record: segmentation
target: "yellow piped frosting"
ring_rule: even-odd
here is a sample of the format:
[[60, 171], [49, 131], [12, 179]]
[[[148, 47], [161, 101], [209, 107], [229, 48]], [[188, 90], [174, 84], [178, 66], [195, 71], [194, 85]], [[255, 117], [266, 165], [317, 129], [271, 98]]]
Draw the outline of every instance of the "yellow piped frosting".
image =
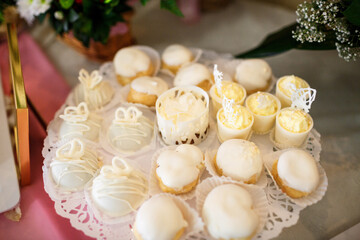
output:
[[244, 107], [240, 105], [235, 105], [233, 106], [234, 112], [234, 119], [233, 121], [229, 121], [229, 119], [227, 119], [223, 109], [219, 112], [219, 119], [226, 127], [234, 129], [244, 129], [249, 126], [252, 122], [253, 121], [253, 117], [250, 111]]
[[308, 114], [301, 110], [297, 109], [293, 109], [289, 108], [291, 109], [285, 109], [280, 112], [278, 116], [278, 120], [280, 125], [285, 129], [291, 132], [296, 133], [300, 133], [305, 132], [311, 127], [312, 121]]
[[218, 97], [223, 98], [221, 97], [225, 96], [229, 99], [233, 99], [235, 103], [241, 102], [245, 94], [242, 86], [234, 82], [226, 81], [222, 81], [221, 93], [220, 94], [217, 88], [215, 88], [215, 93]]
[[[284, 93], [286, 96], [291, 97], [292, 93], [293, 95], [294, 90], [302, 88], [308, 88], [309, 86], [309, 84], [304, 80], [296, 76], [292, 75], [288, 76], [285, 76], [279, 79], [278, 87], [280, 91]], [[297, 89], [292, 89], [292, 87], [294, 87]]]
[[278, 111], [278, 107], [277, 102], [274, 96], [270, 94], [262, 92], [258, 92], [250, 97], [247, 103], [248, 108], [255, 114], [265, 116], [273, 115], [274, 114]]

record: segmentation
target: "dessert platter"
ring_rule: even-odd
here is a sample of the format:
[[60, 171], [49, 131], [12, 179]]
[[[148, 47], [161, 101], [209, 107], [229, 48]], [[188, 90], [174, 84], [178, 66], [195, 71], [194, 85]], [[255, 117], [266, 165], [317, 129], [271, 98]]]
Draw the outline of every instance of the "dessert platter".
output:
[[313, 128], [314, 124], [309, 111], [317, 93], [304, 79], [291, 75], [275, 79], [269, 65], [262, 59], [238, 60], [227, 54], [218, 54], [212, 51], [186, 47], [175, 43], [160, 53], [148, 46], [134, 46], [120, 49], [112, 62], [104, 63], [99, 69], [90, 73], [83, 69], [79, 73], [79, 83], [73, 90], [48, 127], [43, 150], [43, 177], [45, 190], [53, 201], [57, 213], [70, 220], [72, 226], [89, 236], [100, 239], [270, 239], [279, 235], [283, 228], [296, 224], [301, 210], [320, 201], [326, 192], [328, 183], [326, 174], [320, 163], [320, 134]]

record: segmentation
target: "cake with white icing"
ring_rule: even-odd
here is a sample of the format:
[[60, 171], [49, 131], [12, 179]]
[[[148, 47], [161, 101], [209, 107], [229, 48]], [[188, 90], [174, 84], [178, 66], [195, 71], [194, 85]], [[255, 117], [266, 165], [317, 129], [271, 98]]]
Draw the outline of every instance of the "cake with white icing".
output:
[[203, 161], [204, 157], [202, 152], [197, 146], [186, 144], [184, 144], [177, 147], [173, 150], [169, 149], [162, 152], [161, 153], [156, 161], [157, 166], [156, 171], [156, 177], [158, 180], [161, 189], [165, 192], [176, 194], [180, 194], [188, 192], [192, 190], [197, 184], [199, 180], [201, 172], [204, 166]]
[[115, 117], [110, 126], [108, 130], [107, 135], [109, 141], [112, 147], [116, 150], [121, 153], [128, 152], [134, 152], [139, 150], [150, 144], [153, 138], [154, 125], [147, 117], [143, 116], [143, 114], [137, 107], [132, 106], [127, 108], [119, 107], [115, 112]]
[[240, 186], [233, 184], [226, 184], [215, 187], [206, 197], [202, 210], [202, 217], [206, 226], [207, 230], [212, 237], [216, 239], [235, 239], [250, 240], [255, 235], [259, 222], [259, 218], [253, 208], [253, 201], [249, 192]]
[[235, 180], [240, 181], [247, 183], [256, 183], [259, 178], [263, 168], [263, 163], [261, 154], [259, 148], [252, 142], [240, 139], [232, 139], [224, 142], [220, 146], [215, 157], [214, 165], [218, 173], [223, 176], [230, 177]]
[[199, 87], [191, 86], [185, 86], [183, 87], [177, 87], [170, 89], [162, 94], [158, 99], [156, 103], [156, 109], [157, 121], [160, 133], [163, 140], [167, 145], [192, 144], [198, 144], [206, 138], [209, 131], [209, 98], [206, 92]]
[[167, 47], [162, 54], [161, 58], [162, 62], [162, 67], [169, 70], [173, 73], [175, 74], [182, 65], [189, 63], [194, 59], [193, 53], [186, 47], [182, 45], [178, 44], [174, 44]]
[[136, 79], [131, 82], [130, 87], [130, 91], [127, 97], [127, 101], [133, 103], [139, 103], [150, 107], [155, 106], [156, 101], [159, 96], [168, 89], [168, 86], [166, 82], [162, 79], [158, 77], [143, 76], [143, 77], [136, 78]]
[[112, 160], [112, 165], [106, 165], [102, 167], [100, 173], [93, 181], [91, 192], [92, 199], [99, 210], [103, 213], [111, 217], [120, 217], [135, 211], [144, 201], [147, 197], [148, 189], [148, 182], [144, 174], [128, 164], [126, 160], [115, 156]]
[[259, 91], [264, 91], [270, 86], [272, 76], [272, 72], [271, 68], [267, 62], [263, 60], [259, 59], [250, 59], [248, 60], [243, 60], [236, 68], [236, 72], [234, 77], [236, 81], [242, 85], [246, 89], [248, 94], [250, 94]]
[[151, 76], [154, 72], [154, 67], [149, 56], [143, 51], [135, 47], [127, 47], [119, 50], [116, 54], [113, 61], [114, 66], [116, 75], [118, 82], [122, 85], [126, 85], [136, 78], [143, 76]]
[[174, 86], [178, 87], [179, 86], [197, 86], [201, 88], [206, 91], [210, 89], [214, 82], [213, 77], [210, 71], [205, 65], [198, 63], [189, 63], [180, 68], [176, 75], [174, 79]]
[[86, 147], [84, 143], [80, 139], [76, 139], [76, 138], [71, 141], [66, 143], [57, 149], [56, 155], [52, 160], [50, 164], [50, 170], [52, 178], [57, 186], [67, 190], [78, 190], [82, 189], [87, 182], [93, 177], [101, 165], [97, 153]]
[[293, 198], [299, 198], [304, 197], [315, 191], [319, 183], [320, 178], [318, 168], [315, 159], [307, 152], [303, 150], [299, 149], [292, 149], [285, 152], [280, 155], [279, 159], [274, 162], [271, 172], [276, 182], [283, 192]]
[[102, 118], [96, 114], [89, 112], [87, 105], [84, 101], [77, 106], [70, 106], [65, 108], [64, 113], [59, 116], [63, 121], [60, 126], [59, 135], [60, 139], [69, 138], [79, 137], [83, 137], [92, 141], [97, 141], [98, 139]]
[[310, 87], [308, 83], [303, 79], [299, 77], [292, 75], [287, 75], [289, 76], [284, 76], [279, 79], [276, 84], [276, 95], [279, 99], [283, 108], [288, 107], [290, 107], [292, 103], [291, 98], [292, 94], [298, 89], [303, 88], [308, 88]]
[[109, 103], [113, 99], [115, 92], [111, 85], [107, 81], [103, 81], [103, 77], [99, 73], [97, 70], [93, 71], [90, 75], [85, 69], [81, 69], [79, 73], [79, 79], [80, 83], [74, 90], [74, 101], [76, 105], [80, 104], [82, 102], [86, 102], [90, 110], [98, 110], [102, 108]]
[[137, 240], [178, 240], [182, 236], [184, 231], [188, 224], [184, 218], [183, 214], [179, 208], [173, 200], [169, 196], [163, 195], [155, 195], [143, 204], [138, 211], [135, 222], [134, 227], [134, 234]]

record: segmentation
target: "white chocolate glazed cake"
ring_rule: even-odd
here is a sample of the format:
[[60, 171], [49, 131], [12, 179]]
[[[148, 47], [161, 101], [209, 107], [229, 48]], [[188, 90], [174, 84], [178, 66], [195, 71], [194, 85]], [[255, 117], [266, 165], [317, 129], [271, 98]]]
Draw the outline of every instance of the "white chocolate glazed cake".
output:
[[259, 217], [253, 209], [253, 201], [248, 191], [238, 185], [232, 184], [225, 184], [214, 188], [207, 196], [202, 209], [202, 216], [209, 234], [216, 239], [250, 239], [255, 235], [259, 222]]
[[148, 118], [144, 117], [141, 111], [137, 108], [132, 106], [126, 109], [122, 107], [118, 108], [115, 113], [115, 117], [110, 126], [108, 132], [107, 136], [109, 141], [113, 148], [120, 152], [133, 152], [137, 151], [150, 144], [153, 137], [153, 133], [154, 127], [152, 122]]
[[208, 91], [213, 83], [213, 77], [210, 71], [205, 65], [198, 63], [189, 63], [180, 68], [176, 75], [174, 79], [174, 86], [178, 87], [179, 86], [196, 86], [200, 87], [206, 91]]
[[170, 89], [162, 94], [158, 99], [156, 103], [156, 109], [157, 121], [160, 133], [164, 142], [169, 145], [190, 144], [198, 144], [205, 139], [209, 131], [209, 98], [206, 92], [199, 87], [191, 86], [185, 86], [183, 87], [177, 87]]
[[148, 183], [145, 175], [128, 164], [126, 160], [115, 156], [112, 160], [112, 165], [107, 165], [103, 166], [98, 176], [93, 180], [93, 184], [91, 190], [91, 195], [94, 202], [97, 207], [98, 208], [107, 215], [113, 217], [120, 217], [135, 211], [143, 202], [147, 197], [148, 187]]
[[191, 51], [186, 47], [182, 45], [178, 44], [174, 44], [167, 47], [162, 54], [162, 60], [166, 65], [173, 66], [180, 66], [186, 63], [187, 63], [191, 62], [194, 57]]
[[63, 138], [83, 137], [95, 142], [98, 138], [101, 125], [102, 118], [94, 113], [90, 113], [86, 103], [82, 101], [78, 106], [74, 107], [72, 106], [66, 107], [63, 114], [59, 116], [63, 121], [60, 127], [59, 133], [59, 137]]
[[86, 183], [94, 176], [96, 172], [99, 168], [101, 164], [98, 159], [97, 153], [85, 147], [85, 144], [79, 139], [74, 139], [71, 141], [66, 143], [57, 149], [55, 158], [53, 158], [50, 164], [50, 168], [52, 177], [57, 186], [70, 190], [77, 190], [83, 188]]

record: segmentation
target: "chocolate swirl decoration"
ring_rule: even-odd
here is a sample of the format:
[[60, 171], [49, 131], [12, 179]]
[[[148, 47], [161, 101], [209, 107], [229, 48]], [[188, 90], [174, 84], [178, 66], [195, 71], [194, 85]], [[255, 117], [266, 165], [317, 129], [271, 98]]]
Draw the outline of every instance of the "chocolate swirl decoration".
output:
[[116, 110], [115, 114], [115, 118], [113, 121], [114, 124], [130, 123], [134, 123], [138, 122], [138, 120], [142, 115], [143, 113], [137, 108], [132, 106], [126, 109], [122, 107], [120, 107]]
[[68, 122], [75, 123], [79, 122], [83, 122], [87, 120], [89, 116], [89, 112], [87, 104], [85, 102], [81, 102], [78, 106], [70, 106], [65, 108], [64, 112], [65, 113], [59, 116], [59, 117]]
[[79, 77], [78, 78], [81, 83], [87, 88], [89, 89], [93, 89], [101, 82], [103, 78], [99, 73], [100, 72], [96, 70], [89, 74], [89, 72], [84, 69], [81, 69], [79, 73]]

